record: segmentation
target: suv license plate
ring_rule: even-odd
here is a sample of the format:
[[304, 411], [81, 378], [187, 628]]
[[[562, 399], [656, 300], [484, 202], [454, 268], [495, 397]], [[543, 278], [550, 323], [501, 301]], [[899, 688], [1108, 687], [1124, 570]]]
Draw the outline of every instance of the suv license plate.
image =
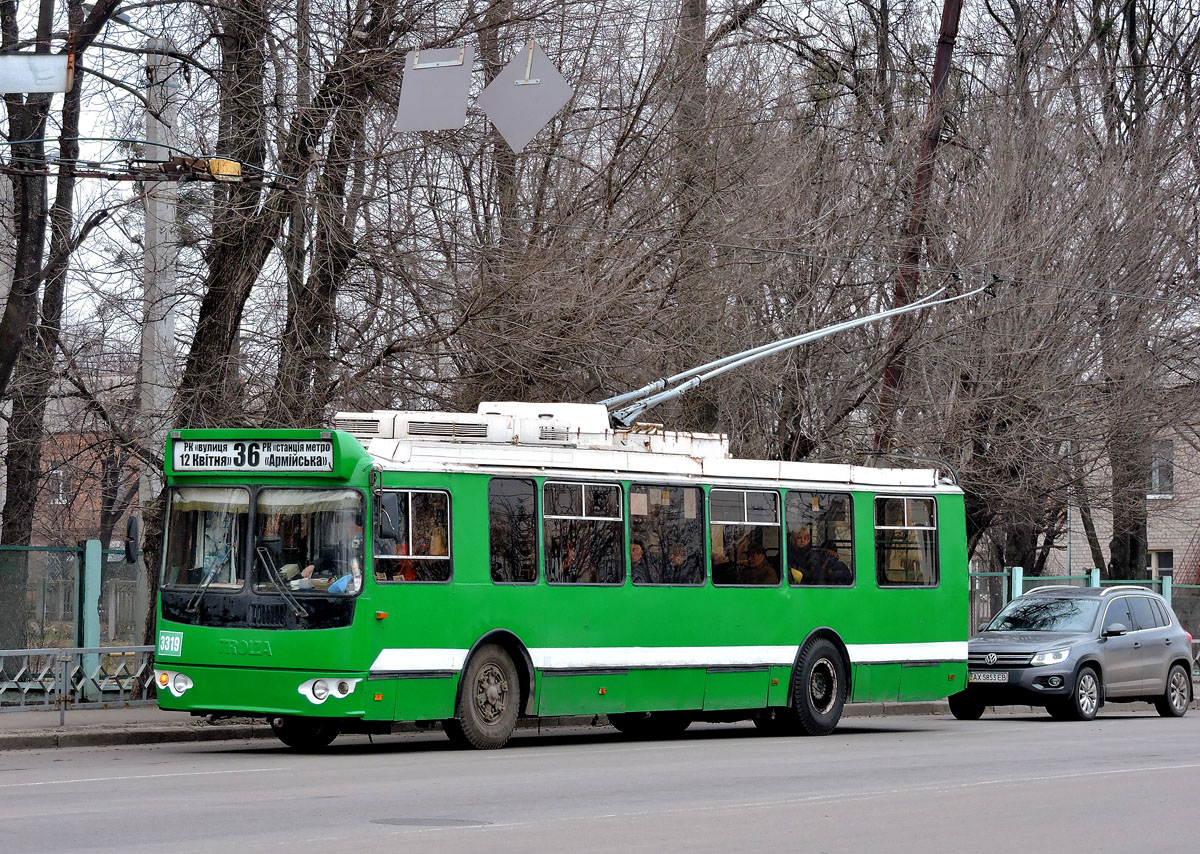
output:
[[1008, 671], [969, 671], [968, 678], [968, 682], [1008, 683], [1009, 679], [1009, 675]]

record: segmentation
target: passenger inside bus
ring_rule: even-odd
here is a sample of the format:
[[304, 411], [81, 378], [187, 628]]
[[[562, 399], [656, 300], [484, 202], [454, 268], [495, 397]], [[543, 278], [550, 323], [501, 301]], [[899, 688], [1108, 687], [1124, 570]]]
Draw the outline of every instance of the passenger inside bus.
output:
[[738, 566], [737, 579], [738, 583], [749, 585], [774, 585], [778, 583], [778, 574], [775, 567], [768, 557], [764, 548], [760, 544], [754, 543], [749, 546], [746, 555], [746, 563]]
[[852, 574], [848, 566], [839, 558], [836, 541], [829, 539], [822, 544], [822, 551], [824, 555], [824, 579], [822, 583], [829, 585], [848, 585], [852, 583]]
[[683, 543], [675, 543], [670, 546], [667, 566], [664, 573], [663, 581], [670, 584], [689, 585], [702, 583], [703, 575], [698, 557], [694, 555], [689, 555]]
[[659, 573], [652, 568], [644, 547], [640, 541], [632, 541], [630, 545], [630, 570], [634, 584], [649, 584], [658, 583], [658, 577]]
[[787, 560], [792, 583], [815, 584], [824, 583], [817, 578], [824, 556], [813, 547], [811, 533], [807, 525], [800, 527], [791, 528], [788, 533]]

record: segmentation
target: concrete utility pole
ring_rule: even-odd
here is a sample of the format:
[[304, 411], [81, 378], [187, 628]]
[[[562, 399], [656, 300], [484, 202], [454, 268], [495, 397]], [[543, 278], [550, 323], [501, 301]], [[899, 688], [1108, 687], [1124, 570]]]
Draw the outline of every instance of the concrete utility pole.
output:
[[[178, 239], [176, 225], [177, 184], [171, 181], [145, 182], [144, 305], [139, 383], [140, 415], [146, 430], [146, 440], [155, 452], [161, 453], [164, 445], [174, 391], [173, 384], [175, 315], [174, 310]], [[175, 128], [179, 105], [180, 62], [169, 55], [178, 51], [169, 38], [150, 38], [145, 45], [148, 111], [146, 120], [147, 160], [167, 161], [175, 152]], [[144, 520], [146, 509], [158, 495], [162, 486], [161, 472], [142, 465], [139, 486], [140, 515]], [[143, 600], [147, 592], [144, 581], [139, 581], [139, 599]], [[140, 601], [139, 606], [143, 612], [148, 603]]]

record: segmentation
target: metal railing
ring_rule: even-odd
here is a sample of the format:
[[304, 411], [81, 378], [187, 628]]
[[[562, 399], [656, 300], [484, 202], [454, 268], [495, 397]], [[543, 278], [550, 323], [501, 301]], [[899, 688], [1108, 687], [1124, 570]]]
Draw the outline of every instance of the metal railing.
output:
[[68, 708], [105, 708], [152, 704], [156, 701], [153, 662], [154, 646], [141, 646], [0, 650], [0, 713], [11, 711], [59, 710], [62, 723]]

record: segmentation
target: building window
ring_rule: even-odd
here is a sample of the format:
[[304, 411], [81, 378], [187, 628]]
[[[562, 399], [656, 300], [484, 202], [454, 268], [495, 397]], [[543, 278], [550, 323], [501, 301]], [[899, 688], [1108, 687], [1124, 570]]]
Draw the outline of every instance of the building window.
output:
[[1161, 550], [1157, 551], [1147, 551], [1146, 556], [1146, 563], [1147, 569], [1153, 577], [1157, 577], [1159, 572], [1163, 570], [1173, 570], [1173, 551], [1169, 550]]
[[1147, 496], [1151, 498], [1173, 498], [1173, 440], [1168, 440], [1151, 442], [1151, 465]]
[[47, 479], [47, 489], [48, 501], [51, 505], [64, 506], [68, 504], [65, 472], [61, 469], [54, 469], [48, 472]]

